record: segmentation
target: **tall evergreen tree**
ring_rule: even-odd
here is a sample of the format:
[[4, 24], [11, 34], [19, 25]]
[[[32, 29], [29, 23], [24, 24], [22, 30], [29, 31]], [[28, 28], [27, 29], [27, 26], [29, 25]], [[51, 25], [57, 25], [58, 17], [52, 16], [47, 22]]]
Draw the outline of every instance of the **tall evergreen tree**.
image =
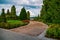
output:
[[11, 17], [12, 19], [16, 19], [16, 9], [14, 5], [11, 7]]
[[30, 13], [31, 12], [27, 11], [27, 19], [30, 20]]
[[6, 20], [5, 11], [6, 10], [2, 9], [1, 18], [1, 22], [8, 22]]
[[9, 8], [7, 11], [7, 15], [10, 15]]
[[44, 5], [42, 7], [41, 14], [40, 18], [45, 22], [54, 23], [60, 23], [60, 0], [44, 0], [43, 3]]
[[27, 20], [27, 14], [25, 9], [24, 6], [21, 10], [19, 17], [20, 20]]
[[12, 13], [9, 12], [9, 8], [7, 11], [6, 18], [8, 21], [10, 19], [11, 15], [10, 14]]
[[16, 9], [14, 5], [11, 7], [11, 13], [12, 15], [16, 15]]

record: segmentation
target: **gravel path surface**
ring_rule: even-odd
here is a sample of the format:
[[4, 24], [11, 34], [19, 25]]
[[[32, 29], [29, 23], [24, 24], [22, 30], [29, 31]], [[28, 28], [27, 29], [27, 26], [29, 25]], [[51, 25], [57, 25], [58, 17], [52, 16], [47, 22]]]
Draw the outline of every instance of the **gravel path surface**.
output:
[[19, 33], [21, 33], [26, 34], [32, 36], [37, 36], [43, 32], [47, 27], [47, 25], [41, 22], [34, 21], [30, 21], [30, 23], [28, 25], [16, 28], [12, 29], [9, 30]]

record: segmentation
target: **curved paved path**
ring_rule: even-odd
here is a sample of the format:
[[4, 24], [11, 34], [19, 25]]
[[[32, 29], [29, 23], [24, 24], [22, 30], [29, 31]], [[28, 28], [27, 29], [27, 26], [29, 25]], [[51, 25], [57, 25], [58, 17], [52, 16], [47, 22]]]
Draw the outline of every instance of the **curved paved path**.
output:
[[49, 26], [41, 22], [34, 21], [30, 21], [30, 23], [28, 25], [16, 28], [12, 29], [10, 29], [10, 30], [15, 32], [24, 34], [32, 36], [37, 38], [41, 40], [56, 40], [58, 39], [54, 39], [45, 37], [46, 31], [48, 27]]
[[58, 39], [49, 38], [45, 37], [45, 36], [47, 29], [45, 31], [38, 36], [36, 37], [39, 38], [41, 40], [56, 40]]
[[28, 25], [16, 28], [12, 29], [9, 30], [19, 33], [28, 34], [26, 35], [35, 36], [33, 37], [37, 36], [43, 32], [47, 27], [47, 25], [41, 22], [34, 21], [30, 21], [30, 23]]
[[40, 40], [38, 38], [32, 37], [27, 35], [21, 34], [14, 32], [8, 30], [2, 29], [0, 27], [0, 40]]
[[[56, 39], [47, 38], [44, 36], [46, 32], [46, 29], [49, 27], [45, 24], [41, 22], [31, 21], [30, 22], [28, 25], [16, 28], [8, 30], [2, 29], [0, 27], [0, 40], [54, 40]], [[11, 30], [11, 31], [10, 32], [10, 30]], [[21, 33], [22, 33], [22, 34], [21, 35]], [[29, 35], [30, 35], [30, 36], [29, 37]], [[32, 37], [33, 36], [35, 37]]]

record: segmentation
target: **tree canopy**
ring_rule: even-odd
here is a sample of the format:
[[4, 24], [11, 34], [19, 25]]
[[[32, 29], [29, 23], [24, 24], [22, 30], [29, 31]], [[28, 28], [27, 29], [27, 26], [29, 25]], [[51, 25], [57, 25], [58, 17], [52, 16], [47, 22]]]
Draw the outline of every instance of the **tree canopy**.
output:
[[44, 5], [42, 7], [41, 14], [40, 18], [45, 22], [54, 23], [60, 23], [60, 0], [44, 0], [43, 3]]
[[24, 6], [21, 10], [20, 15], [19, 16], [20, 20], [26, 20], [27, 18], [27, 14], [25, 9]]

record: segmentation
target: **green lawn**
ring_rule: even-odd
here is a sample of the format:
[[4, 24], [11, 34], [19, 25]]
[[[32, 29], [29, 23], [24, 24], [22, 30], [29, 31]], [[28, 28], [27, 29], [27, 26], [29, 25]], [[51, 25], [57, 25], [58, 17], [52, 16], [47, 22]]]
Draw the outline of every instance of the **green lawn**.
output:
[[15, 28], [22, 26], [29, 24], [19, 20], [7, 20], [7, 23], [2, 22], [1, 24], [0, 22], [0, 28], [10, 29]]
[[7, 22], [11, 24], [23, 24], [25, 23], [19, 20], [8, 20]]

